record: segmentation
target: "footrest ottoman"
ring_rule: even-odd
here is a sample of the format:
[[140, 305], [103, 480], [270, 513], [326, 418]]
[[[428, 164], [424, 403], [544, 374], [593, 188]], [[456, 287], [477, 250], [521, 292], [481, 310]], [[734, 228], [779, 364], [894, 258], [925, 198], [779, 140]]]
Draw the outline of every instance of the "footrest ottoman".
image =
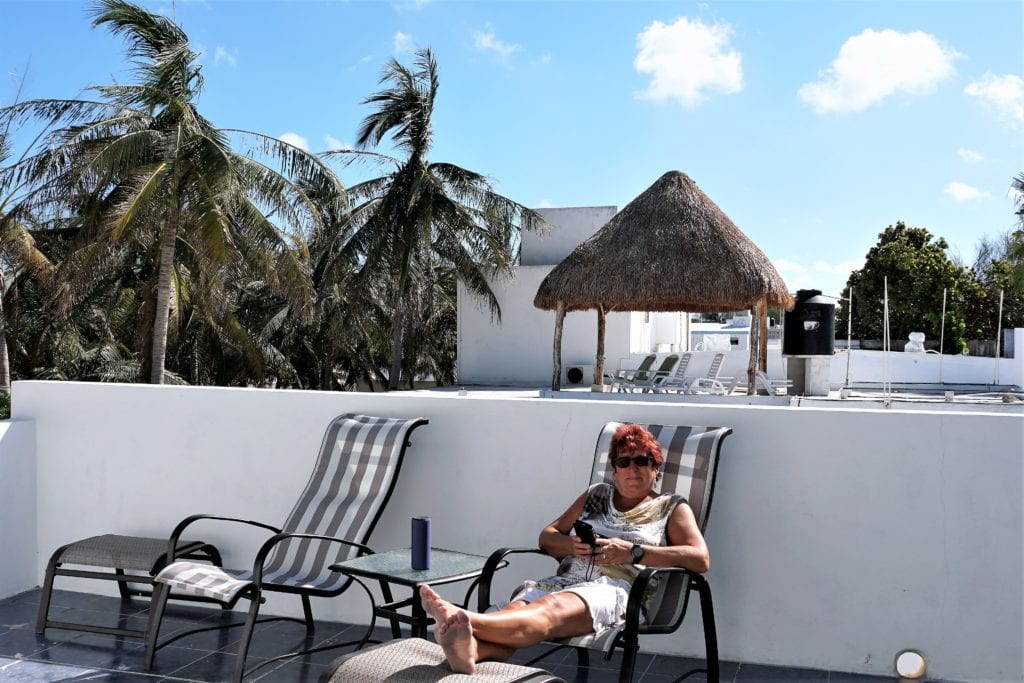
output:
[[417, 637], [387, 642], [345, 655], [334, 661], [321, 677], [320, 683], [377, 683], [384, 681], [395, 683], [564, 683], [564, 680], [542, 669], [500, 662], [482, 662], [477, 665], [475, 673], [471, 675], [453, 673], [447, 664], [441, 646]]
[[[165, 567], [167, 562], [168, 539], [105, 534], [81, 540], [61, 547], [50, 557], [42, 590], [36, 628], [37, 634], [43, 634], [46, 628], [57, 628], [131, 637], [144, 638], [144, 631], [96, 626], [85, 624], [52, 621], [48, 618], [54, 578], [58, 576], [69, 576], [118, 582], [119, 593], [124, 601], [136, 596], [148, 597], [152, 591], [133, 588], [127, 584], [153, 584], [153, 576]], [[179, 544], [176, 554], [181, 558], [205, 560], [219, 564], [221, 560], [217, 547], [202, 541], [187, 541]], [[106, 572], [92, 570], [63, 568], [64, 564], [80, 565], [113, 569]]]

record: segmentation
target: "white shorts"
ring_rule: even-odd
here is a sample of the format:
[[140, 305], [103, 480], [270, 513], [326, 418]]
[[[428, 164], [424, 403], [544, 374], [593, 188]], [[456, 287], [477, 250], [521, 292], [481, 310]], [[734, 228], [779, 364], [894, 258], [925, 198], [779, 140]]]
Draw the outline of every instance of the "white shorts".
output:
[[572, 584], [563, 588], [548, 585], [544, 585], [544, 581], [526, 581], [512, 599], [513, 601], [520, 600], [530, 603], [550, 594], [569, 592], [576, 594], [586, 603], [591, 617], [594, 633], [599, 633], [610, 628], [620, 625], [624, 622], [630, 587], [627, 582], [602, 576], [592, 581]]

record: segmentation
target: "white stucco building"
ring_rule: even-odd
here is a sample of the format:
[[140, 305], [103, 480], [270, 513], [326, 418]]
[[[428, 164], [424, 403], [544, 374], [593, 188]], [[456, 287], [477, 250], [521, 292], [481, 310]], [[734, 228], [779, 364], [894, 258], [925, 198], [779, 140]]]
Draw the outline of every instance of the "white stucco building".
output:
[[[617, 213], [617, 206], [548, 208], [537, 210], [552, 226], [546, 234], [526, 233], [522, 234], [521, 263], [513, 277], [493, 281], [492, 286], [501, 307], [501, 322], [492, 319], [486, 305], [471, 296], [460, 283], [458, 294], [458, 378], [463, 384], [544, 385], [551, 382], [554, 312], [535, 308], [532, 301], [544, 277], [580, 243], [590, 237]], [[605, 348], [606, 372], [613, 372], [622, 366], [631, 367], [630, 354], [689, 350], [689, 319], [686, 313], [617, 312], [607, 314]], [[565, 374], [568, 368], [576, 366], [585, 368], [582, 384], [592, 383], [597, 333], [597, 315], [595, 311], [568, 313], [564, 322], [562, 345], [562, 385], [571, 385]]]

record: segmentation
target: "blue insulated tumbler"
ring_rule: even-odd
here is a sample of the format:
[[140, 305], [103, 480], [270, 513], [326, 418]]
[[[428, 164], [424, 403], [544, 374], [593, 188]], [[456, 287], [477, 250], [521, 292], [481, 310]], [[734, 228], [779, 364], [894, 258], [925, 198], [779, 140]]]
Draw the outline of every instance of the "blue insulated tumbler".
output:
[[431, 568], [431, 519], [427, 517], [414, 517], [411, 521], [411, 538], [412, 542], [411, 553], [411, 565], [413, 570], [425, 570]]

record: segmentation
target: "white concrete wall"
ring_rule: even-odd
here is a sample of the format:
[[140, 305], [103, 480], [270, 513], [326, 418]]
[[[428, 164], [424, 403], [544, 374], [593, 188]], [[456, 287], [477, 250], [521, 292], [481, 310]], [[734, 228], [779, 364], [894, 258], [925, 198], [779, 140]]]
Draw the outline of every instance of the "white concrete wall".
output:
[[[551, 271], [551, 266], [525, 266], [517, 269], [514, 277], [492, 282], [492, 288], [500, 304], [502, 315], [501, 323], [492, 321], [488, 310], [479, 300], [469, 295], [460, 281], [458, 289], [458, 331], [457, 368], [459, 383], [467, 385], [551, 386], [552, 359], [555, 313], [533, 307], [533, 300], [541, 281]], [[562, 343], [562, 383], [566, 367], [577, 364], [594, 365], [597, 342], [597, 311], [568, 313], [564, 319]], [[606, 318], [605, 356], [610, 360], [609, 371], [617, 369], [617, 359], [629, 355], [629, 313], [611, 313]]]
[[[887, 357], [882, 351], [869, 351], [853, 349], [850, 356], [850, 376], [852, 382], [881, 382], [887, 378], [893, 382], [935, 383], [941, 381], [952, 384], [998, 384], [1024, 386], [1024, 352], [1015, 358], [991, 358], [970, 356], [896, 352], [889, 353]], [[831, 368], [831, 380], [834, 385], [841, 385], [845, 380], [846, 374], [847, 352], [841, 351], [834, 356]], [[1021, 329], [1018, 338], [1024, 339], [1024, 329]]]
[[[940, 379], [949, 384], [997, 384], [1024, 386], [1024, 353], [1016, 358], [991, 358], [951, 355], [893, 352], [886, 356], [882, 351], [854, 350], [849, 354], [851, 383], [880, 383], [888, 379], [894, 383], [938, 383]], [[749, 359], [749, 350], [732, 350], [726, 353], [720, 373], [722, 377], [745, 377]], [[834, 389], [844, 385], [847, 374], [847, 351], [841, 350], [831, 357], [830, 370], [830, 383]], [[777, 379], [786, 377], [785, 362], [778, 344], [769, 344], [768, 349], [768, 375]], [[693, 352], [688, 374], [701, 375], [705, 373], [715, 352]], [[637, 352], [630, 355], [614, 358], [609, 354], [609, 366], [613, 372], [619, 367], [636, 368], [645, 352]], [[657, 355], [659, 364], [666, 354], [662, 353]], [[1024, 330], [1022, 330], [1020, 339], [1024, 339]]]
[[[431, 515], [436, 545], [485, 554], [501, 545], [535, 545], [538, 530], [562, 511], [586, 483], [596, 434], [611, 419], [732, 426], [735, 432], [725, 443], [708, 534], [713, 559], [711, 573], [722, 654], [727, 659], [890, 675], [894, 653], [911, 646], [926, 654], [930, 677], [969, 681], [1022, 680], [1022, 463], [1024, 416], [924, 411], [828, 409], [598, 400], [463, 397], [434, 393], [368, 394], [31, 382], [14, 384], [16, 417], [35, 421], [38, 465], [38, 555], [35, 582], [41, 579], [46, 555], [62, 543], [102, 532], [163, 535], [187, 513], [216, 512], [276, 522], [284, 519], [306, 479], [328, 420], [343, 411], [428, 417], [432, 423], [416, 432], [395, 495], [370, 543], [378, 550], [409, 545], [409, 517]], [[700, 655], [699, 615], [691, 614], [681, 637], [653, 638], [642, 645], [651, 651]], [[339, 599], [318, 601], [314, 608], [322, 617], [361, 621], [367, 616], [365, 598], [354, 592]], [[197, 532], [222, 546], [229, 562], [243, 563], [255, 540], [211, 527]], [[551, 569], [534, 561], [501, 572], [505, 589], [517, 578]], [[276, 596], [266, 607], [271, 612], [297, 612], [295, 602]], [[460, 586], [445, 592], [461, 599]]]
[[535, 210], [552, 226], [550, 230], [544, 233], [524, 232], [522, 236], [521, 253], [521, 264], [525, 266], [547, 265], [552, 266], [557, 265], [579, 244], [591, 236], [608, 222], [617, 212], [617, 207], [613, 206], [589, 207], [545, 208]]
[[37, 581], [37, 560], [36, 493], [37, 487], [35, 434], [33, 421], [0, 421], [0, 559], [0, 598], [14, 594], [34, 585]]

